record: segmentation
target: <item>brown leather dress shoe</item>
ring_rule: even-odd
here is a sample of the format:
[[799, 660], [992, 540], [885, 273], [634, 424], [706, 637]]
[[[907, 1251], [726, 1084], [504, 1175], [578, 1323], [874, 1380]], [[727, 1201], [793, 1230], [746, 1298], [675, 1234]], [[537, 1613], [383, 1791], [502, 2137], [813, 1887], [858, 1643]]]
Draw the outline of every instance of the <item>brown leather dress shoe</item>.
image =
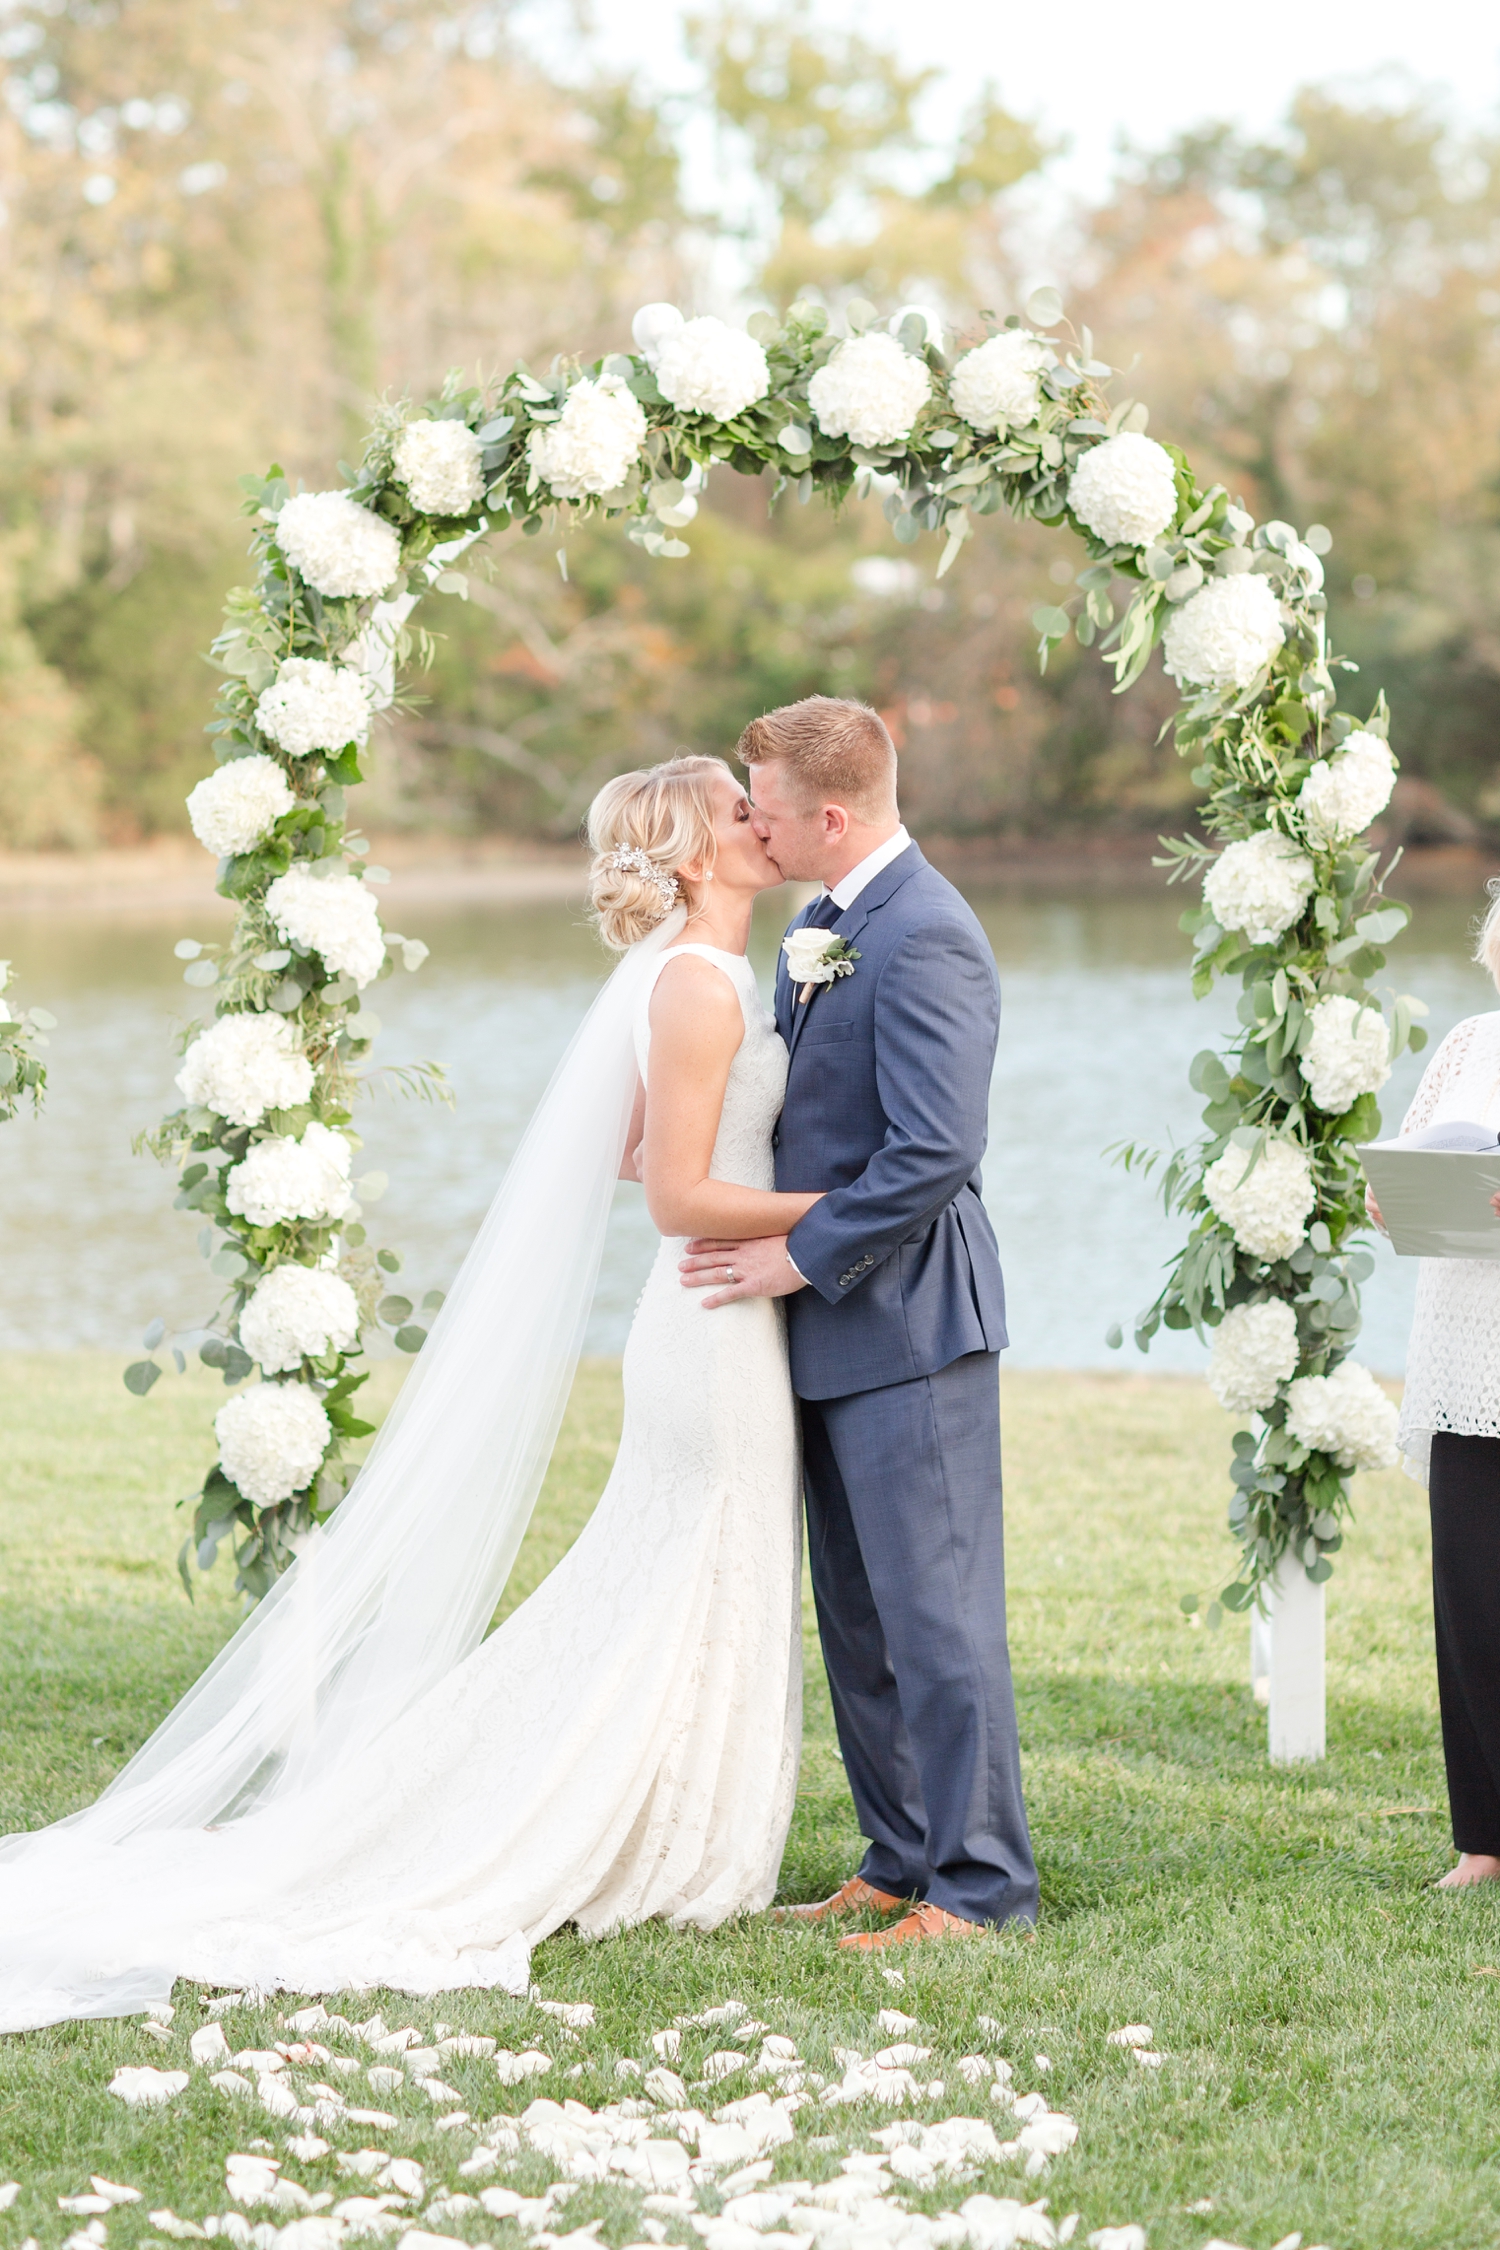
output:
[[974, 1937], [982, 1933], [984, 1925], [964, 1920], [929, 1902], [922, 1902], [901, 1920], [885, 1930], [855, 1934], [839, 1939], [841, 1949], [870, 1952], [896, 1945], [933, 1939]]
[[826, 1920], [872, 1913], [897, 1913], [908, 1902], [877, 1890], [857, 1874], [845, 1881], [832, 1896], [820, 1902], [779, 1907], [772, 1910], [772, 1919], [818, 1924]]

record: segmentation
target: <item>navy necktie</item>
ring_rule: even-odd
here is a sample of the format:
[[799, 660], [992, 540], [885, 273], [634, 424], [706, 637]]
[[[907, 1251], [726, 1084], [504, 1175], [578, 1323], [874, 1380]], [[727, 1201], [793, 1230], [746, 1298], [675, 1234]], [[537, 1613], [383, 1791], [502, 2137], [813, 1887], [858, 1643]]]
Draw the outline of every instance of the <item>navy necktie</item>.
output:
[[810, 910], [802, 927], [829, 928], [841, 917], [843, 911], [830, 892], [820, 897]]

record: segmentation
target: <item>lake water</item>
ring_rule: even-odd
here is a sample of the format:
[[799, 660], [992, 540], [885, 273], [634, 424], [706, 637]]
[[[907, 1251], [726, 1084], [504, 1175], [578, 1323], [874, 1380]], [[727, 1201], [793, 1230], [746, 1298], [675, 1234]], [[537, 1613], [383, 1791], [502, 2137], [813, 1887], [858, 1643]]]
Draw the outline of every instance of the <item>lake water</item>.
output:
[[[984, 1182], [1006, 1269], [1013, 1361], [1031, 1366], [1199, 1368], [1205, 1355], [1192, 1336], [1159, 1336], [1147, 1362], [1107, 1350], [1104, 1332], [1152, 1300], [1176, 1235], [1144, 1182], [1122, 1174], [1101, 1152], [1122, 1137], [1158, 1144], [1193, 1133], [1200, 1104], [1185, 1083], [1189, 1061], [1231, 1018], [1232, 994], [1192, 1001], [1176, 920], [1182, 896], [1069, 889], [971, 893], [1000, 963], [1005, 1003]], [[197, 1221], [173, 1210], [171, 1175], [130, 1150], [131, 1137], [176, 1104], [174, 1032], [199, 1006], [171, 950], [184, 931], [213, 934], [204, 917], [139, 908], [120, 915], [52, 910], [0, 917], [0, 951], [25, 968], [22, 996], [48, 1005], [60, 1020], [49, 1058], [53, 1086], [41, 1120], [22, 1119], [0, 1130], [1, 1346], [135, 1348], [152, 1316], [189, 1327], [211, 1314], [216, 1294], [196, 1250]], [[372, 1235], [404, 1251], [403, 1289], [414, 1295], [450, 1281], [547, 1077], [604, 973], [601, 954], [574, 906], [421, 907], [394, 902], [393, 920], [432, 945], [432, 958], [415, 977], [400, 971], [377, 990], [381, 1061], [436, 1058], [448, 1069], [458, 1098], [455, 1112], [380, 1096], [360, 1120], [367, 1147], [355, 1168], [387, 1171], [391, 1189], [369, 1213]], [[1427, 999], [1434, 1033], [1495, 1002], [1493, 987], [1466, 959], [1477, 897], [1427, 898], [1389, 968], [1396, 987]], [[620, 1188], [588, 1348], [617, 1352], [655, 1244], [639, 1188]], [[1401, 1369], [1415, 1270], [1380, 1244], [1360, 1356], [1383, 1372]], [[768, 988], [787, 899], [773, 894], [757, 926], [753, 958]], [[1388, 1130], [1398, 1122], [1420, 1067], [1405, 1056], [1383, 1098]], [[544, 1286], [544, 1277], [517, 1275], [517, 1287]]]

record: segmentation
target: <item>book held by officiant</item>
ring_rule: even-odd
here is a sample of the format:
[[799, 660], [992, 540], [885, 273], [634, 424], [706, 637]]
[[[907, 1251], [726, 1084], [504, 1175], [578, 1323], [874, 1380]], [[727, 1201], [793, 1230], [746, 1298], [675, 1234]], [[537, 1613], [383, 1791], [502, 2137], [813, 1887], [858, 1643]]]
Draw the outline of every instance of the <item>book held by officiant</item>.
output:
[[1491, 1200], [1500, 1190], [1500, 1138], [1493, 1128], [1463, 1120], [1430, 1126], [1405, 1137], [1365, 1145], [1357, 1150], [1393, 1247], [1400, 1256], [1500, 1260], [1500, 1221]]

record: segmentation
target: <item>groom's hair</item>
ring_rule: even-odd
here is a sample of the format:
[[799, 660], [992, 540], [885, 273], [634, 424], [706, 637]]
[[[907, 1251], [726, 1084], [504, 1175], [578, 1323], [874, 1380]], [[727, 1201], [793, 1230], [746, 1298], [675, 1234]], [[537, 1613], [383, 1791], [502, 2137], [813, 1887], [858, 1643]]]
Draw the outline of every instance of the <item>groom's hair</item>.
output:
[[752, 720], [740, 737], [736, 754], [744, 766], [778, 763], [809, 809], [814, 799], [838, 803], [860, 820], [875, 820], [896, 809], [896, 752], [889, 732], [878, 712], [857, 700], [813, 695]]

